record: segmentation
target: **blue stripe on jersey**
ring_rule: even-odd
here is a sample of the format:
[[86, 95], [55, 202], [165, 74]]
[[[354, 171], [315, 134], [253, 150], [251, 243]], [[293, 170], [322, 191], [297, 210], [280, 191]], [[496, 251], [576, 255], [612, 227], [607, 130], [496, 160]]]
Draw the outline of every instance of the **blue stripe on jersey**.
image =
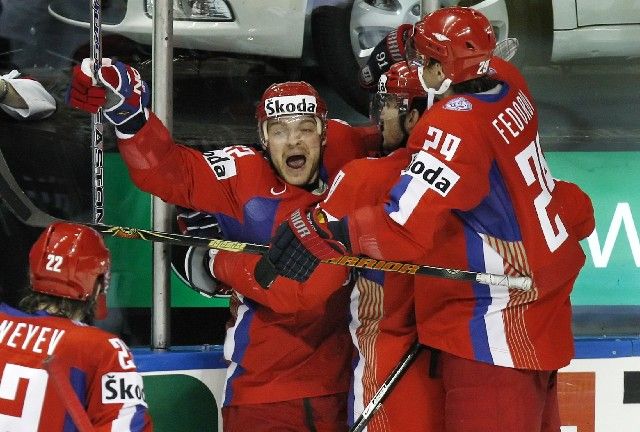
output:
[[145, 416], [146, 410], [143, 405], [138, 404], [135, 409], [135, 413], [133, 415], [131, 419], [130, 426], [130, 430], [133, 432], [145, 430], [144, 429], [146, 422]]
[[[87, 386], [86, 381], [86, 373], [78, 368], [70, 368], [70, 379], [72, 387], [83, 407], [87, 408], [87, 397], [86, 390]], [[65, 416], [63, 428], [63, 432], [76, 432], [77, 430], [73, 421], [68, 413], [66, 413]]]
[[499, 101], [503, 98], [508, 94], [510, 88], [509, 84], [503, 81], [500, 81], [502, 85], [501, 89], [498, 93], [492, 94], [488, 93], [482, 94], [477, 93], [471, 94], [464, 94], [466, 95], [480, 100], [489, 103], [493, 103]]
[[224, 399], [224, 406], [230, 406], [233, 396], [233, 383], [235, 379], [243, 374], [244, 370], [240, 364], [237, 364], [236, 368], [233, 374], [228, 378], [226, 388]]
[[[481, 361], [488, 363], [493, 364], [493, 359], [489, 348], [488, 337], [484, 317], [492, 301], [489, 286], [474, 282], [472, 285], [474, 294], [476, 301], [473, 311], [472, 317], [469, 323], [469, 328], [475, 359]], [[475, 271], [485, 271], [482, 239], [471, 229], [465, 225], [465, 238], [469, 268]]]
[[362, 277], [363, 277], [382, 286], [384, 286], [384, 278], [385, 272], [379, 270], [365, 269], [360, 269], [359, 271]]
[[390, 200], [385, 203], [384, 207], [387, 214], [391, 214], [399, 210], [399, 202], [401, 198], [405, 193], [410, 182], [411, 182], [412, 178], [410, 175], [402, 175], [398, 181], [394, 185], [390, 192]]
[[274, 226], [276, 213], [281, 199], [273, 199], [260, 197], [256, 197], [248, 201], [243, 208], [243, 216], [242, 221], [221, 213], [216, 213], [216, 217], [225, 239], [237, 241], [264, 244], [268, 244], [271, 238], [272, 227]]
[[45, 316], [49, 314], [44, 311], [37, 311], [32, 314], [14, 308], [3, 302], [0, 306], [0, 312], [13, 316], [20, 317]]
[[[523, 240], [511, 199], [501, 173], [495, 160], [489, 172], [490, 186], [489, 193], [478, 206], [471, 210], [466, 212], [456, 211], [456, 213], [465, 224], [476, 232], [486, 234], [504, 240], [513, 242]], [[476, 271], [484, 271], [484, 269], [480, 270], [473, 269]]]

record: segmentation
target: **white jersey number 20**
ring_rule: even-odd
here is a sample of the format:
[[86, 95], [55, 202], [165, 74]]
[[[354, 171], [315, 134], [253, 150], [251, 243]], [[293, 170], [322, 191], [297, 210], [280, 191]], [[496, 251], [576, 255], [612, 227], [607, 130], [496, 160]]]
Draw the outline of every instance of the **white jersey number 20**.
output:
[[[0, 383], [0, 399], [5, 401], [13, 402], [19, 405], [14, 412], [21, 412], [21, 417], [0, 413], [0, 430], [4, 431], [23, 432], [37, 432], [41, 416], [48, 378], [48, 374], [45, 370], [26, 367], [14, 364], [8, 363], [5, 367]], [[26, 380], [28, 382], [25, 395], [23, 400], [16, 400], [18, 394], [18, 390], [21, 380]]]
[[527, 185], [530, 186], [537, 182], [541, 188], [541, 192], [534, 200], [534, 204], [543, 234], [550, 251], [553, 252], [569, 237], [567, 231], [558, 214], [556, 214], [552, 220], [546, 209], [551, 200], [551, 193], [555, 187], [555, 183], [552, 177], [546, 161], [540, 148], [539, 139], [539, 135], [537, 135], [535, 140], [530, 143], [527, 147], [518, 154], [515, 158]]

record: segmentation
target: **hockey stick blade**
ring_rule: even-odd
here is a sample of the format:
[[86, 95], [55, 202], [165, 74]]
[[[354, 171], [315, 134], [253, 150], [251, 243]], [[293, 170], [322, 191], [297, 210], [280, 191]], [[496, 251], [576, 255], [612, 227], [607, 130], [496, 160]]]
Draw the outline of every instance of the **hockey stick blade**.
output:
[[367, 405], [354, 423], [349, 432], [361, 432], [366, 426], [389, 394], [405, 373], [407, 369], [411, 366], [424, 347], [419, 342], [415, 342], [389, 374], [382, 385], [378, 389]]
[[56, 219], [42, 211], [34, 205], [19, 186], [11, 173], [3, 155], [0, 149], [0, 196], [5, 202], [10, 211], [23, 223], [30, 226], [43, 228], [47, 226]]
[[[530, 290], [532, 286], [532, 279], [525, 276], [520, 277], [485, 273], [423, 265], [380, 260], [365, 257], [343, 256], [338, 258], [322, 261], [329, 264], [399, 273], [412, 274], [475, 282], [485, 284], [502, 286], [522, 290]], [[134, 228], [82, 222], [75, 222], [91, 227], [103, 234], [126, 239], [135, 239], [187, 246], [203, 247], [234, 252], [240, 252], [258, 254], [265, 254], [268, 250], [268, 246], [264, 245], [209, 238], [198, 237]], [[26, 195], [20, 188], [11, 173], [0, 150], [0, 195], [14, 215], [26, 225], [44, 228], [57, 219], [39, 209]]]
[[43, 365], [51, 380], [54, 388], [70, 416], [77, 429], [81, 432], [96, 432], [93, 426], [85, 409], [81, 403], [69, 380], [67, 372], [60, 362], [58, 362], [52, 354], [44, 360]]

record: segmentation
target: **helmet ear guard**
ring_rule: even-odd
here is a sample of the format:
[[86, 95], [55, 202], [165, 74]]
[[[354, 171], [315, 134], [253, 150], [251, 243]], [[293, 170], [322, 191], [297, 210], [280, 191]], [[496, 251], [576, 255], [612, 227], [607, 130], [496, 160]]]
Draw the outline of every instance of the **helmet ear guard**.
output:
[[258, 122], [258, 133], [260, 137], [263, 148], [267, 147], [268, 141], [267, 120], [281, 118], [290, 116], [313, 115], [316, 119], [319, 134], [322, 138], [323, 144], [326, 130], [327, 108], [326, 104], [315, 88], [306, 82], [302, 81], [291, 81], [289, 82], [279, 83], [273, 84], [265, 90], [259, 103], [256, 109], [256, 118]]
[[103, 278], [105, 292], [109, 282], [111, 259], [101, 235], [93, 229], [85, 226], [64, 222], [54, 222], [39, 237], [31, 248], [29, 256], [29, 273], [32, 291], [53, 296], [85, 301], [93, 297], [98, 278]]

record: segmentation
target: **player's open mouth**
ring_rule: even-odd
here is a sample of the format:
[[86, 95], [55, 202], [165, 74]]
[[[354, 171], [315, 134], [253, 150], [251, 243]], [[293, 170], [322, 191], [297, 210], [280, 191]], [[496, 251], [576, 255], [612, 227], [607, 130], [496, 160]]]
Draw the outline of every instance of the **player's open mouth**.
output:
[[291, 168], [294, 169], [299, 169], [303, 167], [305, 165], [306, 161], [306, 157], [303, 155], [295, 155], [287, 157], [286, 161], [286, 165]]

